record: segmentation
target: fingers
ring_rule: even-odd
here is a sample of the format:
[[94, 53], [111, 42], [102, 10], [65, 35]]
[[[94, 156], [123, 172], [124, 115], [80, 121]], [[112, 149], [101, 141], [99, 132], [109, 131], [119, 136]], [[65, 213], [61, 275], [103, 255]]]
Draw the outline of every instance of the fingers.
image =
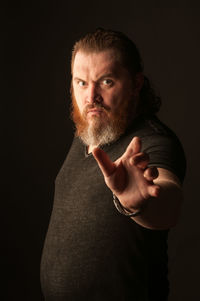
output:
[[158, 177], [159, 173], [158, 174], [158, 169], [155, 167], [149, 167], [148, 169], [149, 158], [148, 154], [144, 153], [137, 153], [137, 154], [130, 158], [129, 160], [130, 164], [135, 166], [146, 171], [144, 171], [144, 176], [148, 181], [152, 181]]
[[134, 137], [128, 146], [124, 155], [126, 157], [130, 157], [140, 152], [141, 146], [141, 139], [138, 137]]
[[104, 176], [107, 177], [113, 174], [116, 169], [116, 168], [115, 164], [111, 161], [107, 154], [101, 149], [99, 148], [95, 148], [92, 153], [98, 164]]
[[144, 176], [148, 181], [152, 181], [158, 177], [159, 173], [158, 174], [158, 169], [155, 167], [151, 167], [147, 168], [144, 172]]
[[149, 158], [148, 154], [144, 153], [139, 153], [135, 155], [130, 159], [130, 164], [133, 165], [137, 166], [137, 167], [142, 169], [146, 169], [149, 162]]
[[143, 176], [148, 182], [153, 184], [148, 186], [148, 192], [151, 197], [158, 197], [160, 191], [160, 187], [158, 185], [154, 185], [153, 180], [157, 178], [159, 174], [158, 169], [155, 167], [148, 167], [149, 159], [149, 158], [148, 154], [142, 153], [138, 153], [130, 159], [132, 164], [141, 169], [144, 170]]
[[148, 187], [148, 191], [150, 196], [154, 197], [158, 197], [160, 192], [160, 186], [156, 185], [152, 185]]

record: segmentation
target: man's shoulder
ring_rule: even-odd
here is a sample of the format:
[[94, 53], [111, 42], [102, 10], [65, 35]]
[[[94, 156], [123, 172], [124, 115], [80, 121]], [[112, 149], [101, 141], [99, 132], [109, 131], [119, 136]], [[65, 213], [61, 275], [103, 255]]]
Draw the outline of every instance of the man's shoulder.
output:
[[137, 137], [141, 138], [143, 144], [147, 142], [153, 143], [154, 140], [157, 140], [161, 137], [176, 137], [174, 133], [155, 116], [150, 116], [152, 117], [138, 117], [133, 120], [133, 121], [124, 133], [117, 141], [113, 142], [113, 148], [111, 143], [111, 146], [105, 146], [106, 149], [114, 150], [115, 149], [116, 151], [116, 148], [123, 153], [133, 138], [137, 136]]
[[133, 122], [125, 135], [131, 135], [138, 136], [141, 138], [147, 136], [153, 136], [157, 135], [168, 136], [176, 137], [175, 133], [167, 126], [162, 122], [161, 122], [157, 116], [154, 115], [150, 117], [139, 117], [133, 121]]
[[184, 177], [185, 171], [185, 157], [183, 149], [181, 144], [175, 133], [155, 116], [151, 116], [153, 117], [145, 118], [141, 117], [134, 120], [132, 124], [126, 132], [121, 136], [119, 140], [114, 143], [113, 147], [110, 148], [110, 154], [112, 155], [112, 159], [116, 160], [119, 156], [123, 154], [131, 141], [136, 136], [140, 138], [142, 143], [141, 151], [147, 153], [150, 159], [149, 165], [154, 166], [161, 167], [169, 170], [175, 173], [180, 179], [182, 181]]
[[142, 142], [142, 147], [141, 151], [148, 153], [150, 159], [149, 166], [154, 166], [167, 169], [171, 171], [178, 176], [181, 182], [183, 181], [185, 175], [186, 167], [186, 163], [185, 154], [181, 143], [179, 139], [173, 131], [166, 125], [162, 122], [155, 116], [151, 118], [145, 119], [139, 123], [137, 129], [134, 133], [135, 135], [140, 137]]

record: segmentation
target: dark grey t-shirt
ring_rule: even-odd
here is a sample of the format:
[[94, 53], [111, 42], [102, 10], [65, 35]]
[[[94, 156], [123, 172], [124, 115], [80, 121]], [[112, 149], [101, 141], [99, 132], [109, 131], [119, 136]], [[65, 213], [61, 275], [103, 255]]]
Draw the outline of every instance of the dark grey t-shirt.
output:
[[[113, 205], [112, 194], [105, 184], [103, 177], [93, 156], [85, 154], [85, 147], [79, 139], [75, 138], [69, 153], [56, 179], [54, 206], [43, 252], [41, 267], [41, 280], [45, 301], [77, 301], [81, 300], [94, 301], [109, 301], [113, 300], [126, 301], [132, 300], [137, 301], [162, 301], [166, 300], [168, 293], [167, 266], [167, 237], [168, 231], [158, 231], [146, 229], [140, 226], [131, 219], [120, 214]], [[103, 147], [112, 160], [115, 160], [123, 154], [126, 148], [134, 136], [139, 136], [142, 140], [142, 150], [148, 153], [150, 157], [150, 165], [168, 169], [175, 173], [182, 183], [184, 177], [185, 169], [185, 162], [183, 150], [178, 140], [174, 134], [154, 117], [150, 120], [137, 119], [123, 136], [117, 141], [112, 144]]]

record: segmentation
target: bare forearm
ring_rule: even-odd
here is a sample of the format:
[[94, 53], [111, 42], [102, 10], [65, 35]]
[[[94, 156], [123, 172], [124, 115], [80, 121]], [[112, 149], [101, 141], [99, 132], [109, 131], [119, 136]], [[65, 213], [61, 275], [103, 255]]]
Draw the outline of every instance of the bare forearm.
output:
[[135, 222], [139, 224], [144, 227], [152, 229], [168, 229], [176, 225], [180, 212], [181, 205], [183, 197], [182, 196], [182, 191], [180, 186], [175, 183], [171, 182], [161, 181], [157, 181], [157, 183], [160, 187], [160, 192], [157, 198], [152, 197], [146, 200], [141, 214], [133, 218]]

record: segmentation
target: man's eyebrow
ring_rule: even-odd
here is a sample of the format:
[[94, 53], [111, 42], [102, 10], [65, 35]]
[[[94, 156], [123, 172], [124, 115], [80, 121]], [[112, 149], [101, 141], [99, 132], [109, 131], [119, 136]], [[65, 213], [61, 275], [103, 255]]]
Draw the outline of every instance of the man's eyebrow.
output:
[[101, 76], [100, 77], [98, 80], [99, 81], [105, 78], [109, 78], [109, 77], [113, 78], [117, 78], [118, 77], [116, 72], [109, 72], [111, 73], [106, 73]]
[[73, 77], [73, 80], [80, 81], [85, 81], [82, 79], [77, 77]]
[[[106, 78], [117, 78], [118, 76], [116, 72], [110, 72], [108, 73], [103, 74], [96, 80], [99, 81], [100, 81]], [[73, 77], [73, 80], [78, 81], [86, 81], [78, 77]]]

